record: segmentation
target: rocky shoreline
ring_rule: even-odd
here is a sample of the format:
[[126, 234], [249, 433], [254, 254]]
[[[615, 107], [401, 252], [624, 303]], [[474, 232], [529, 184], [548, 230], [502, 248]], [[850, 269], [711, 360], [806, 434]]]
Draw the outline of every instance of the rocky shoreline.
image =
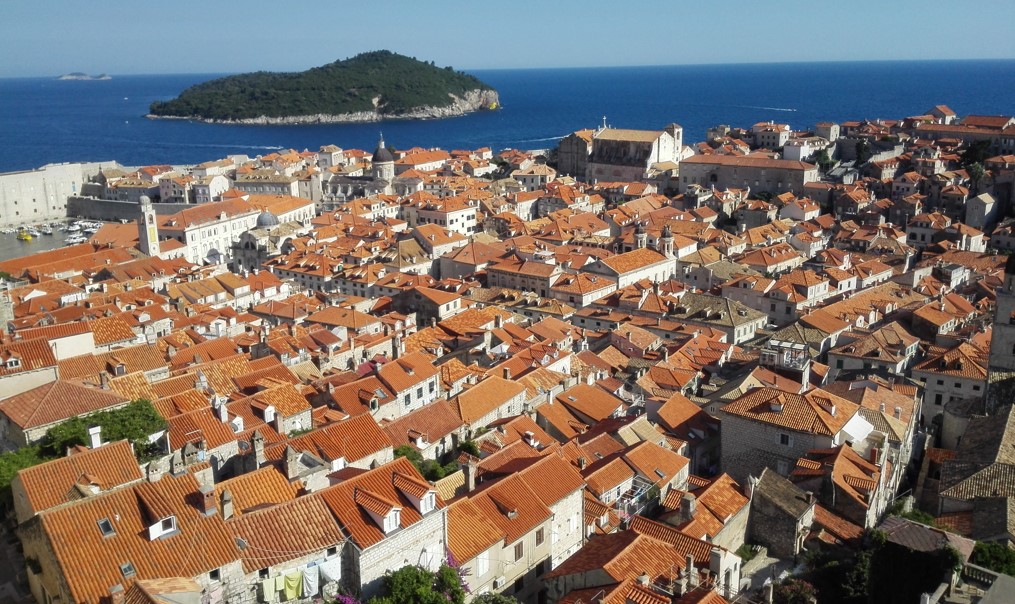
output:
[[374, 111], [365, 111], [341, 114], [323, 114], [277, 117], [262, 116], [235, 120], [226, 120], [202, 118], [198, 116], [165, 116], [150, 114], [146, 116], [150, 119], [178, 119], [217, 124], [250, 125], [298, 125], [360, 123], [376, 122], [388, 120], [415, 120], [440, 119], [460, 116], [479, 111], [492, 110], [500, 106], [498, 93], [494, 90], [473, 89], [460, 96], [449, 94], [452, 99], [452, 104], [443, 107], [425, 106], [416, 108], [408, 112], [395, 114], [383, 113], [380, 107]]

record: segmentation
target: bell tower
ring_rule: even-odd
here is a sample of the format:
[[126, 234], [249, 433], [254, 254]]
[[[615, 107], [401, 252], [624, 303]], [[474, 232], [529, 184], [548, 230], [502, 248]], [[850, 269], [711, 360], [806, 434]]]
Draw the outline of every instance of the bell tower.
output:
[[156, 214], [154, 210], [150, 198], [143, 195], [140, 199], [140, 215], [138, 222], [139, 249], [145, 254], [152, 257], [160, 255], [160, 248], [156, 218]]

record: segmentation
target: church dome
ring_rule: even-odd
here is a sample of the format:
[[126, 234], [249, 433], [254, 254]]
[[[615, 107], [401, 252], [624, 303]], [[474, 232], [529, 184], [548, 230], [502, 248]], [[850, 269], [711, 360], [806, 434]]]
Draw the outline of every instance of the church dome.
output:
[[381, 137], [372, 157], [372, 163], [387, 163], [394, 162], [394, 158], [390, 151], [386, 147], [383, 139]]
[[257, 228], [267, 228], [276, 226], [280, 224], [279, 219], [269, 211], [265, 210], [258, 215], [256, 223]]

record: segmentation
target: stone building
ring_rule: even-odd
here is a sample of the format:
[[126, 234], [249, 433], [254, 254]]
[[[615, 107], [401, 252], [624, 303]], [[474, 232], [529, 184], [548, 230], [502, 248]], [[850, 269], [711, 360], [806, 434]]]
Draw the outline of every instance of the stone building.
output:
[[596, 130], [581, 130], [562, 139], [558, 148], [558, 168], [560, 173], [572, 175], [580, 179], [606, 181], [640, 181], [654, 164], [679, 163], [683, 146], [682, 127], [672, 123], [661, 130], [639, 130], [608, 128], [605, 123]]
[[693, 185], [716, 189], [739, 188], [749, 189], [755, 194], [764, 192], [775, 195], [791, 190], [796, 196], [805, 196], [804, 186], [819, 179], [817, 167], [804, 162], [769, 158], [764, 156], [696, 155], [680, 162], [680, 179], [679, 192], [684, 193]]
[[751, 500], [751, 512], [749, 522], [749, 540], [766, 546], [771, 554], [778, 557], [793, 557], [800, 553], [813, 522], [816, 500], [812, 493], [804, 491], [785, 478], [766, 468], [757, 479], [750, 478], [748, 489]]
[[874, 429], [858, 412], [859, 405], [820, 389], [813, 389], [801, 395], [768, 387], [753, 389], [720, 408], [718, 415], [722, 422], [722, 465], [736, 480], [745, 480], [750, 475], [758, 476], [766, 467], [786, 477], [799, 458], [811, 450], [830, 448], [848, 441], [861, 446]]
[[1011, 318], [1015, 312], [1015, 256], [1009, 256], [1004, 269], [1004, 281], [1002, 286], [996, 290], [996, 309], [992, 332], [987, 373], [987, 410], [990, 414], [1004, 405], [1010, 404], [1015, 398], [1015, 324]]
[[0, 174], [0, 226], [17, 226], [67, 218], [67, 196], [81, 195], [82, 184], [87, 182], [89, 177], [107, 168], [119, 168], [115, 162], [50, 164], [34, 170], [11, 172]]

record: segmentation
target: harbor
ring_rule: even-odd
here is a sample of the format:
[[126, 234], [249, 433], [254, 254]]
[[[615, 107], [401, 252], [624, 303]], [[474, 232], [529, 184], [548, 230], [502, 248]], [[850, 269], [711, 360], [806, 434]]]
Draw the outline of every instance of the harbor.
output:
[[0, 230], [0, 261], [86, 242], [103, 225], [101, 221], [70, 221], [45, 223], [18, 228], [7, 228]]

